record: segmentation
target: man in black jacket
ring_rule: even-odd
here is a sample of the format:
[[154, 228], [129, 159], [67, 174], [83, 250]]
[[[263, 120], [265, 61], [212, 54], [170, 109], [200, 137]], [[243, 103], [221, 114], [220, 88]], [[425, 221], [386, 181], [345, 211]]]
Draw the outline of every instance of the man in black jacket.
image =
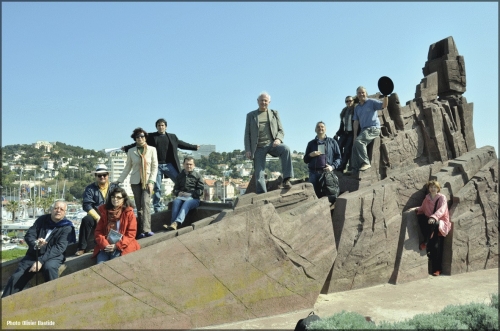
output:
[[[154, 212], [160, 211], [161, 191], [161, 182], [163, 176], [170, 178], [175, 184], [176, 178], [180, 172], [181, 169], [178, 157], [178, 148], [189, 150], [198, 150], [200, 146], [187, 143], [177, 138], [176, 134], [166, 133], [167, 125], [167, 121], [161, 118], [156, 121], [155, 125], [158, 131], [153, 133], [148, 133], [146, 141], [147, 145], [155, 147], [157, 151], [158, 161], [158, 171], [156, 181], [154, 188], [153, 202]], [[131, 148], [135, 146], [135, 143], [121, 148], [126, 152]]]
[[178, 175], [173, 192], [177, 198], [172, 203], [171, 225], [164, 225], [167, 231], [176, 230], [179, 225], [182, 224], [189, 210], [197, 208], [200, 203], [200, 197], [202, 196], [204, 188], [204, 182], [202, 177], [198, 172], [194, 171], [195, 166], [194, 159], [188, 156], [184, 160], [183, 166], [184, 170]]
[[105, 164], [98, 164], [93, 172], [95, 177], [95, 182], [88, 185], [84, 191], [82, 201], [82, 208], [87, 214], [81, 221], [79, 231], [78, 249], [75, 255], [79, 256], [88, 251], [88, 242], [91, 236], [95, 231], [97, 223], [101, 219], [97, 209], [100, 205], [104, 204], [108, 195], [117, 185], [109, 182], [109, 173]]
[[67, 247], [68, 242], [72, 243], [76, 242], [75, 230], [72, 223], [65, 218], [67, 208], [67, 204], [63, 201], [56, 201], [50, 214], [43, 215], [36, 220], [32, 227], [29, 228], [24, 238], [29, 247], [25, 256], [19, 263], [17, 269], [10, 278], [2, 294], [2, 298], [23, 290], [26, 285], [36, 272], [41, 271], [46, 282], [58, 278], [58, 269], [65, 260], [64, 253]]

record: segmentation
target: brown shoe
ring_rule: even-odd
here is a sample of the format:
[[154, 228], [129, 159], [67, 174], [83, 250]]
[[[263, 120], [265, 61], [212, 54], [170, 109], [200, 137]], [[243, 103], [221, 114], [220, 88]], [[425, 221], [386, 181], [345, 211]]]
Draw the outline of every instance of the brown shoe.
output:
[[75, 254], [75, 256], [80, 256], [84, 254], [86, 252], [83, 250], [78, 250]]
[[177, 230], [178, 223], [176, 222], [172, 222], [172, 224], [167, 227], [167, 231], [170, 231]]
[[292, 187], [292, 185], [290, 181], [290, 178], [286, 178], [285, 180], [284, 178], [283, 184], [283, 188], [287, 188], [288, 189]]

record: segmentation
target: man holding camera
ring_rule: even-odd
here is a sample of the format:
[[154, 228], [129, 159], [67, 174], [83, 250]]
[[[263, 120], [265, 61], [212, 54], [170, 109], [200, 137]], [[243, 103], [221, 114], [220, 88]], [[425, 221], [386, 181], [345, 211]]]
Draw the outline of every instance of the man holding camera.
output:
[[65, 259], [64, 253], [68, 244], [76, 242], [76, 235], [72, 222], [65, 218], [67, 207], [66, 201], [56, 201], [52, 209], [51, 214], [44, 215], [38, 218], [33, 225], [28, 230], [24, 238], [29, 247], [25, 256], [19, 263], [17, 269], [8, 281], [3, 293], [2, 298], [23, 290], [32, 277], [40, 270], [43, 275], [46, 282], [58, 278], [58, 271], [60, 266], [64, 263]]

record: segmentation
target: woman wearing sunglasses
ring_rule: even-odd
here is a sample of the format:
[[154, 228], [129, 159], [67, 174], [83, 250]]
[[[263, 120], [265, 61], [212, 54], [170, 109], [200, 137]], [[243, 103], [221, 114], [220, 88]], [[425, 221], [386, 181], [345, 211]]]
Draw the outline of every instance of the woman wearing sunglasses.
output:
[[140, 245], [135, 238], [137, 231], [137, 221], [133, 211], [131, 202], [125, 190], [119, 187], [117, 187], [112, 190], [107, 199], [106, 203], [98, 207], [101, 218], [97, 225], [95, 232], [95, 236], [96, 246], [92, 257], [97, 257], [97, 265], [104, 262], [140, 249]]
[[157, 151], [155, 147], [148, 146], [146, 142], [147, 132], [140, 128], [136, 128], [130, 137], [136, 141], [136, 146], [128, 150], [127, 155], [127, 159], [125, 167], [117, 182], [122, 183], [130, 172], [130, 183], [134, 196], [134, 200], [137, 208], [138, 222], [137, 237], [138, 239], [155, 235], [151, 230], [151, 195], [153, 191], [158, 169]]

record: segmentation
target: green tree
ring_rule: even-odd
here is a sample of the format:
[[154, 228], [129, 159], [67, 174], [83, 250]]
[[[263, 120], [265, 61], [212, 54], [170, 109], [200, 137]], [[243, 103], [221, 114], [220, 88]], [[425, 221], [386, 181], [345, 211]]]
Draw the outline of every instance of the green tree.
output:
[[47, 214], [52, 204], [52, 200], [47, 197], [43, 197], [41, 198], [37, 198], [37, 200], [36, 204], [38, 207], [43, 209], [45, 215], [46, 214]]
[[12, 221], [14, 221], [16, 214], [19, 210], [20, 206], [19, 201], [8, 201], [10, 202], [6, 205], [6, 209], [7, 211], [12, 213]]

